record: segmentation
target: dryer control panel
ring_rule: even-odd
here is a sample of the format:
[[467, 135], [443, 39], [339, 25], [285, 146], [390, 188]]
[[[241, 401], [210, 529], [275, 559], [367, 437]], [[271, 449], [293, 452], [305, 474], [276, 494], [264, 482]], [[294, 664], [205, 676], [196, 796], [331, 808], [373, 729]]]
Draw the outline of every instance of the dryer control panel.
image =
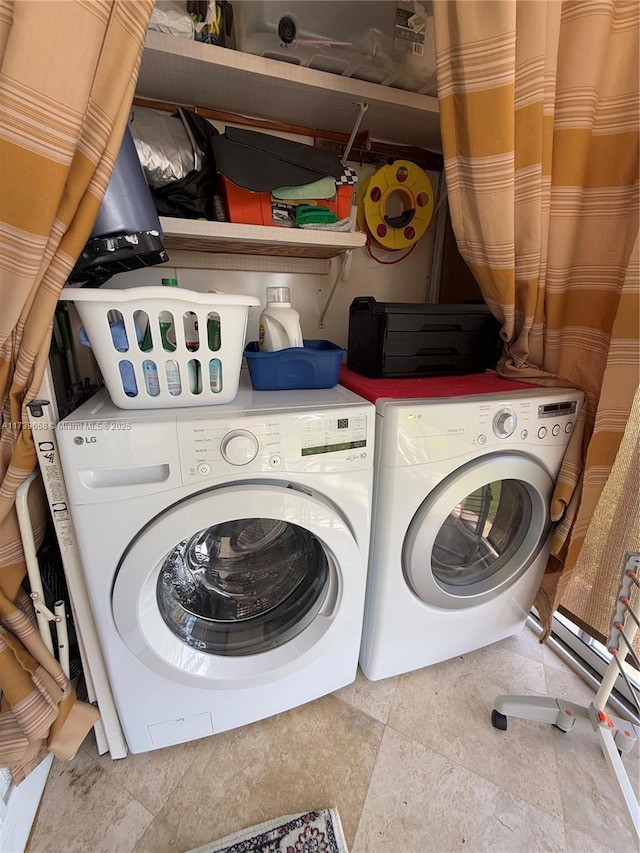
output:
[[516, 413], [510, 408], [506, 408], [498, 411], [493, 420], [493, 430], [495, 435], [500, 438], [507, 438], [512, 435], [516, 428], [518, 422]]
[[489, 452], [507, 449], [526, 452], [543, 451], [555, 456], [563, 453], [574, 428], [583, 397], [581, 392], [568, 389], [535, 389], [530, 391], [473, 397], [389, 402], [385, 404], [379, 425], [382, 429], [382, 463], [394, 466], [422, 464], [439, 460], [453, 459], [470, 453]]

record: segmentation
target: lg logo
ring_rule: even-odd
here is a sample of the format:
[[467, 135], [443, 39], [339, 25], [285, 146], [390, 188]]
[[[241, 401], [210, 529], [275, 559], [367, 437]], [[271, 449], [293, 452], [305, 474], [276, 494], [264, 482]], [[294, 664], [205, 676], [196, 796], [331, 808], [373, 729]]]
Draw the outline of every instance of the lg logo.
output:
[[81, 445], [85, 443], [97, 443], [97, 436], [91, 436], [86, 439], [80, 436], [76, 436], [73, 440], [75, 445]]

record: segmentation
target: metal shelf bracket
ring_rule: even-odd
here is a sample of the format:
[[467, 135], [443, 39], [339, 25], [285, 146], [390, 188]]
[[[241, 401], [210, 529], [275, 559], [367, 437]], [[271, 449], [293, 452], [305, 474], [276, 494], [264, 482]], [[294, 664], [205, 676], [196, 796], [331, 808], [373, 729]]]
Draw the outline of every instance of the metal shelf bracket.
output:
[[341, 162], [344, 167], [348, 161], [348, 157], [361, 124], [365, 113], [368, 109], [368, 104], [363, 102], [354, 102], [354, 105], [359, 108], [358, 116], [356, 118], [352, 132], [344, 152]]

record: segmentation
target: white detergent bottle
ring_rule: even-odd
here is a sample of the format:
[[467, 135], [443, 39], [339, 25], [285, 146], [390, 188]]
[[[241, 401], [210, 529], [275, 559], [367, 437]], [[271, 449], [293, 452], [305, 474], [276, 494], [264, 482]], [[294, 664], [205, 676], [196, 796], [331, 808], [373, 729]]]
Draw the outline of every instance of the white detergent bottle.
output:
[[260, 317], [259, 324], [259, 348], [263, 351], [275, 351], [291, 347], [304, 347], [298, 312], [290, 304], [290, 291], [288, 287], [266, 287], [267, 303]]

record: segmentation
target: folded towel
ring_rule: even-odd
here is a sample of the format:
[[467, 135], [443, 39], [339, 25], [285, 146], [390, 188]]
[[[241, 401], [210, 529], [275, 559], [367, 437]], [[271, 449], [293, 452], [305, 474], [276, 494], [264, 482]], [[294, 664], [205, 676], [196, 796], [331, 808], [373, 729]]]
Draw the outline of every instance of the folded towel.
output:
[[282, 200], [305, 199], [326, 199], [333, 198], [336, 194], [336, 180], [332, 177], [325, 177], [311, 183], [298, 186], [290, 186], [280, 187], [272, 191], [272, 196], [276, 199]]
[[332, 231], [347, 232], [351, 231], [351, 218], [345, 218], [332, 223], [311, 223], [298, 226], [298, 227], [306, 229], [315, 230]]

